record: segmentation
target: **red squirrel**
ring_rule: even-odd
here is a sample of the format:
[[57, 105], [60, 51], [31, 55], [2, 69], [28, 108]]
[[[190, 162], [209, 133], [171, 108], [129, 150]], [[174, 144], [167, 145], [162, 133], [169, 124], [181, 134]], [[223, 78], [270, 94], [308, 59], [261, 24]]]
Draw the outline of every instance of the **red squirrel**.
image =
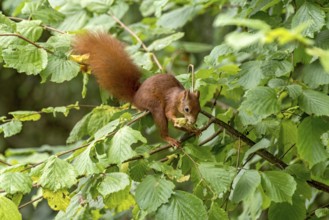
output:
[[90, 54], [87, 62], [101, 87], [109, 91], [112, 95], [120, 100], [132, 103], [137, 109], [150, 111], [156, 124], [160, 130], [161, 137], [170, 144], [177, 147], [181, 144], [179, 141], [169, 136], [168, 131], [168, 120], [174, 122], [176, 118], [184, 116], [187, 120], [189, 124], [194, 124], [200, 111], [199, 96], [199, 92], [191, 92], [185, 89], [179, 81], [171, 74], [156, 74], [140, 83], [141, 73], [137, 67], [133, 62], [125, 50], [122, 42], [105, 33], [97, 33], [87, 32], [76, 36], [73, 42], [73, 52], [76, 54]]

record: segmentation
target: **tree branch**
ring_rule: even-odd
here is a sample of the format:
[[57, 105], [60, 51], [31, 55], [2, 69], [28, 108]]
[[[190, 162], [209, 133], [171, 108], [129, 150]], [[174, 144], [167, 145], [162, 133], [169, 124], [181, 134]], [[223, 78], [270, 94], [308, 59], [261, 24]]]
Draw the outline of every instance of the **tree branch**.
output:
[[0, 36], [12, 36], [17, 37], [25, 41], [34, 46], [38, 48], [43, 49], [49, 53], [52, 54], [54, 53], [48, 49], [41, 46], [32, 41], [25, 37], [19, 34], [13, 33], [2, 33], [4, 34], [0, 34]]
[[[255, 145], [256, 143], [243, 134], [224, 122], [216, 118], [209, 113], [203, 110], [200, 112], [204, 115], [209, 118], [213, 118], [214, 122], [215, 123], [227, 130], [229, 133], [237, 138], [239, 138], [248, 145], [251, 146]], [[285, 169], [288, 165], [283, 161], [276, 157], [265, 149], [261, 149], [257, 151], [254, 153], [258, 155], [261, 157], [266, 160], [280, 169]], [[325, 184], [312, 179], [307, 181], [308, 184], [313, 187], [319, 190], [329, 193], [329, 186]]]

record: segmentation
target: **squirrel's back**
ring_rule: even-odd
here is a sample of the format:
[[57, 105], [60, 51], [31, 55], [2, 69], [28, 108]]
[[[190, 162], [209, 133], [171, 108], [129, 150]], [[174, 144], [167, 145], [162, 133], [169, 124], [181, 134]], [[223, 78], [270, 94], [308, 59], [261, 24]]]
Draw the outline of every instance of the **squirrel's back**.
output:
[[100, 85], [111, 93], [115, 97], [123, 101], [132, 102], [135, 94], [140, 85], [141, 74], [137, 67], [130, 58], [126, 51], [124, 50], [124, 46], [120, 41], [105, 33], [94, 33], [89, 32], [77, 36], [73, 44], [73, 52], [79, 54], [89, 54], [88, 64], [90, 65], [92, 72], [96, 77]]

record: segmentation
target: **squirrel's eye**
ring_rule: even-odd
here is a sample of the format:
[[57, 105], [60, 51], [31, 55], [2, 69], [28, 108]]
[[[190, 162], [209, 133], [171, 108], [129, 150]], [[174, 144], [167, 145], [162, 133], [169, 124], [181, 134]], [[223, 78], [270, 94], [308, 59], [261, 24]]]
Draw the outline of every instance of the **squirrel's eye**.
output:
[[190, 111], [188, 107], [185, 107], [184, 110], [186, 113], [190, 113], [188, 112]]

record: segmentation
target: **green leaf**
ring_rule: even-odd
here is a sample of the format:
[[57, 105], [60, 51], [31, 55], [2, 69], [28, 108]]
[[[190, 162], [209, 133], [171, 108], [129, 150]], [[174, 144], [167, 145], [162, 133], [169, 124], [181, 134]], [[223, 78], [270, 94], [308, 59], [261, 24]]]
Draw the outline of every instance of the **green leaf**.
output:
[[262, 139], [254, 145], [249, 148], [246, 152], [244, 156], [243, 161], [246, 161], [250, 155], [256, 152], [261, 149], [265, 149], [269, 147], [271, 143], [268, 139], [264, 138]]
[[200, 5], [196, 6], [187, 5], [182, 7], [181, 7], [164, 14], [159, 18], [157, 24], [160, 26], [173, 29], [179, 28], [183, 26], [190, 20], [195, 16], [196, 16], [198, 12], [203, 8]]
[[303, 164], [299, 164], [295, 163], [288, 166], [285, 170], [285, 171], [291, 175], [292, 175], [298, 178], [298, 179], [305, 180], [310, 180], [311, 178], [310, 170], [306, 168], [307, 167]]
[[270, 197], [272, 201], [280, 203], [281, 202], [287, 202], [291, 204], [292, 204], [292, 197], [296, 189], [297, 185], [293, 177], [286, 173], [282, 171], [266, 171], [262, 173], [261, 172], [262, 180], [262, 184], [265, 194], [269, 196]]
[[96, 133], [100, 129], [108, 123], [110, 122], [114, 114], [118, 112], [123, 109], [109, 106], [100, 106], [95, 108], [94, 108], [91, 115], [89, 120], [87, 122], [87, 130], [89, 135], [92, 135]]
[[153, 66], [152, 58], [151, 53], [146, 53], [138, 51], [139, 52], [134, 53], [132, 57], [132, 58], [134, 61], [136, 63], [144, 69], [149, 70], [151, 70]]
[[3, 15], [2, 10], [0, 13], [0, 28], [1, 32], [10, 32], [12, 33], [16, 31], [16, 23], [8, 18], [7, 16]]
[[75, 125], [71, 131], [68, 138], [66, 142], [69, 143], [73, 143], [78, 141], [82, 139], [88, 132], [88, 123], [91, 117], [92, 113], [88, 113], [78, 122]]
[[67, 53], [71, 50], [72, 36], [67, 34], [62, 34], [64, 35], [57, 35], [49, 37], [45, 45], [46, 48], [52, 51], [59, 52], [62, 56], [62, 54], [66, 56]]
[[22, 13], [26, 15], [33, 18], [33, 20], [41, 20], [44, 24], [51, 25], [56, 24], [64, 19], [64, 15], [52, 8], [48, 1], [42, 1], [38, 2], [25, 2], [24, 6], [22, 9]]
[[268, 215], [269, 219], [270, 220], [284, 219], [287, 220], [294, 220], [305, 219], [306, 217], [306, 213], [305, 200], [300, 198], [298, 195], [294, 195], [296, 196], [293, 196], [293, 200], [292, 204], [287, 203], [289, 202], [276, 203], [272, 203], [269, 209]]
[[60, 23], [58, 29], [64, 31], [72, 31], [81, 29], [87, 22], [89, 18], [87, 11], [83, 10], [80, 7], [78, 8], [71, 9], [69, 14], [67, 15], [66, 16], [64, 21]]
[[3, 58], [6, 64], [6, 66], [16, 69], [17, 71], [21, 73], [25, 72], [28, 75], [36, 75], [44, 69], [46, 68], [47, 62], [47, 53], [44, 49], [38, 48], [30, 44], [29, 44], [25, 46], [19, 45], [14, 46], [16, 47], [11, 47], [3, 50]]
[[82, 7], [87, 8], [89, 11], [94, 12], [100, 14], [102, 14], [108, 12], [111, 7], [112, 3], [113, 5], [114, 0], [82, 0], [80, 3]]
[[[35, 42], [41, 37], [43, 30], [43, 29], [41, 26], [41, 21], [35, 20], [32, 21], [24, 20], [18, 23], [17, 24], [17, 31], [22, 35], [33, 42]], [[28, 44], [28, 42], [24, 42], [24, 44]]]
[[156, 220], [165, 220], [169, 219], [176, 220], [188, 220], [203, 219], [207, 219], [207, 213], [202, 201], [199, 198], [192, 194], [182, 191], [175, 191], [175, 192], [171, 197], [169, 203], [162, 205], [159, 209], [156, 214]]
[[52, 55], [51, 54], [48, 58], [48, 65], [40, 74], [44, 83], [48, 77], [50, 77], [50, 81], [58, 83], [61, 83], [65, 81], [68, 81], [72, 79], [77, 76], [80, 70], [80, 66], [75, 62]]
[[290, 120], [283, 120], [281, 123], [280, 135], [279, 139], [279, 143], [280, 143], [285, 147], [290, 147], [295, 144], [296, 144], [297, 138], [297, 125], [293, 122]]
[[144, 143], [148, 142], [147, 141], [141, 134], [140, 132], [135, 130], [128, 126], [125, 126], [119, 130], [114, 136], [111, 141], [110, 144], [108, 152], [108, 158], [111, 164], [112, 163], [121, 163], [126, 160], [136, 155], [135, 151], [132, 150], [131, 145], [140, 141]]
[[301, 95], [303, 91], [301, 86], [300, 85], [292, 84], [294, 85], [289, 85], [286, 87], [289, 95], [292, 99], [296, 99]]
[[250, 196], [253, 194], [260, 183], [261, 182], [261, 178], [258, 172], [254, 170], [246, 170], [240, 177], [239, 179], [236, 178], [233, 185], [234, 187], [232, 194], [232, 201], [236, 203], [240, 202], [241, 201], [245, 198]]
[[328, 217], [329, 215], [329, 208], [320, 208], [316, 210], [315, 213], [316, 217], [320, 218], [323, 217]]
[[98, 186], [97, 189], [102, 196], [105, 197], [112, 193], [117, 192], [123, 190], [128, 186], [130, 185], [130, 180], [128, 175], [124, 173], [116, 172], [112, 172], [114, 173], [109, 173], [105, 175], [104, 179], [102, 179], [102, 180]]
[[222, 44], [213, 48], [210, 54], [204, 58], [205, 63], [206, 63], [210, 65], [216, 66], [220, 57], [223, 56], [233, 53], [234, 50], [226, 44]]
[[79, 103], [77, 102], [74, 104], [72, 104], [65, 106], [51, 107], [43, 108], [41, 111], [45, 113], [53, 113], [54, 117], [56, 117], [56, 113], [61, 113], [66, 117], [67, 117], [70, 111], [70, 110], [74, 109], [79, 110], [80, 106], [79, 108]]
[[226, 35], [225, 40], [228, 45], [237, 50], [250, 46], [256, 43], [259, 43], [264, 36], [264, 34], [260, 32], [255, 33], [239, 32], [231, 32], [230, 34]]
[[171, 166], [167, 164], [157, 161], [154, 161], [149, 164], [149, 168], [153, 169], [154, 170], [161, 172], [166, 175], [171, 179], [179, 179], [183, 177], [182, 172], [180, 169], [174, 169], [173, 166]]
[[255, 19], [236, 18], [234, 18], [225, 14], [221, 14], [216, 18], [214, 22], [214, 26], [217, 27], [231, 25], [243, 26], [251, 28], [265, 31], [270, 30], [271, 27], [263, 21]]
[[254, 88], [259, 85], [261, 81], [264, 77], [261, 67], [262, 67], [263, 63], [262, 61], [248, 61], [250, 62], [243, 63], [240, 68], [241, 68], [241, 71], [239, 73], [238, 85], [242, 86], [245, 90]]
[[30, 177], [27, 174], [23, 173], [16, 172], [14, 173], [7, 172], [0, 175], [0, 189], [2, 189], [6, 191], [7, 193], [12, 194], [19, 193], [26, 194], [30, 192], [32, 187], [32, 181]]
[[129, 186], [122, 190], [112, 193], [104, 199], [104, 204], [110, 209], [114, 209], [118, 212], [126, 211], [136, 204], [136, 203], [133, 197], [129, 192], [130, 188]]
[[7, 220], [18, 220], [22, 219], [21, 213], [19, 212], [18, 208], [12, 201], [5, 197], [0, 195], [0, 219]]
[[213, 152], [212, 153], [209, 149], [203, 148], [201, 148], [197, 145], [195, 145], [187, 143], [185, 144], [184, 145], [184, 149], [186, 153], [196, 158], [200, 161], [207, 161], [212, 160], [210, 159], [214, 157]]
[[148, 163], [144, 160], [137, 160], [139, 161], [134, 161], [129, 163], [129, 175], [131, 179], [137, 182], [141, 182], [142, 180], [146, 175], [148, 170], [149, 170]]
[[208, 211], [209, 219], [210, 220], [229, 220], [228, 214], [227, 213], [224, 209], [220, 207], [220, 204], [214, 203], [213, 203], [210, 208], [209, 213]]
[[329, 116], [329, 96], [321, 92], [312, 90], [304, 90], [302, 95], [299, 98], [299, 102], [300, 108], [308, 114], [311, 115], [319, 116], [326, 115], [324, 116]]
[[[0, 33], [15, 33], [16, 31], [16, 23], [11, 20], [4, 15], [0, 11]], [[1, 36], [0, 39], [0, 48], [6, 48], [10, 45], [15, 44], [22, 42], [22, 40], [14, 36]]]
[[94, 150], [94, 145], [89, 145], [82, 153], [75, 158], [72, 164], [75, 168], [79, 176], [80, 175], [90, 175], [100, 173], [103, 169], [103, 167], [95, 161], [92, 160], [91, 155], [91, 150]]
[[19, 133], [22, 129], [22, 122], [18, 120], [14, 119], [15, 120], [11, 120], [11, 121], [0, 125], [0, 133], [3, 132], [5, 138], [8, 137], [12, 136]]
[[243, 124], [246, 125], [251, 124], [255, 124], [259, 122], [263, 119], [273, 114], [277, 114], [280, 110], [280, 103], [277, 97], [276, 91], [274, 89], [267, 87], [257, 87], [247, 91], [245, 95], [245, 100], [241, 104], [239, 108], [239, 114]]
[[302, 71], [301, 78], [305, 84], [309, 85], [312, 88], [316, 88], [320, 86], [321, 85], [329, 84], [329, 75], [320, 64], [319, 62], [314, 62], [310, 64], [305, 66]]
[[135, 197], [138, 204], [141, 209], [146, 211], [150, 213], [151, 212], [155, 211], [163, 204], [167, 203], [172, 194], [175, 187], [175, 186], [172, 182], [162, 178], [158, 176], [151, 176], [149, 175], [137, 186], [136, 191]]
[[183, 37], [184, 35], [184, 33], [182, 32], [178, 32], [176, 33], [161, 39], [155, 40], [152, 44], [148, 46], [148, 50], [151, 51], [156, 51], [161, 50], [166, 47], [170, 45], [172, 42], [177, 40]]
[[20, 121], [38, 121], [41, 117], [40, 113], [35, 111], [17, 111], [13, 112], [9, 112], [8, 114], [12, 115], [14, 118]]
[[293, 16], [291, 24], [292, 28], [296, 28], [302, 25], [305, 25], [306, 27], [302, 32], [303, 35], [306, 36], [313, 38], [315, 32], [319, 32], [324, 25], [325, 23], [325, 12], [320, 8], [314, 4], [307, 2], [305, 2], [297, 11], [295, 15]]
[[236, 174], [236, 170], [234, 167], [226, 166], [217, 166], [213, 164], [209, 163], [201, 163], [198, 167], [200, 173], [202, 178], [209, 184], [216, 193], [221, 193], [225, 192], [229, 189], [232, 182]]
[[298, 128], [297, 149], [299, 154], [302, 159], [306, 161], [312, 166], [320, 162], [328, 159], [329, 155], [325, 148], [325, 147], [320, 138], [322, 134], [329, 130], [329, 124], [324, 118], [310, 117], [306, 117], [301, 123]]
[[[55, 10], [50, 7], [48, 8], [44, 8], [40, 9], [36, 12], [33, 15], [32, 13], [32, 18], [36, 20], [40, 20], [45, 24], [49, 24], [49, 25], [53, 24], [53, 25], [58, 23], [64, 20], [65, 16], [56, 10]], [[49, 1], [45, 1], [43, 2], [47, 2]]]
[[285, 60], [281, 61], [274, 60], [270, 60], [268, 61], [267, 61], [263, 64], [262, 69], [266, 76], [271, 76], [271, 77], [275, 76], [277, 77], [288, 76], [289, 74], [293, 69], [293, 65], [289, 62]]
[[95, 140], [99, 140], [107, 138], [107, 136], [111, 133], [117, 128], [120, 123], [120, 119], [115, 119], [117, 120], [114, 120], [107, 124], [101, 128], [94, 134]]
[[313, 56], [318, 56], [320, 60], [321, 65], [322, 65], [328, 75], [329, 71], [329, 65], [327, 61], [328, 61], [329, 57], [329, 50], [321, 50], [323, 49], [312, 47], [314, 48], [311, 48], [307, 49], [307, 53]]
[[51, 156], [48, 160], [44, 168], [39, 182], [43, 188], [45, 188], [55, 192], [62, 189], [67, 189], [69, 188], [77, 182], [77, 173], [73, 166], [69, 163], [63, 160], [62, 160], [55, 156]]

